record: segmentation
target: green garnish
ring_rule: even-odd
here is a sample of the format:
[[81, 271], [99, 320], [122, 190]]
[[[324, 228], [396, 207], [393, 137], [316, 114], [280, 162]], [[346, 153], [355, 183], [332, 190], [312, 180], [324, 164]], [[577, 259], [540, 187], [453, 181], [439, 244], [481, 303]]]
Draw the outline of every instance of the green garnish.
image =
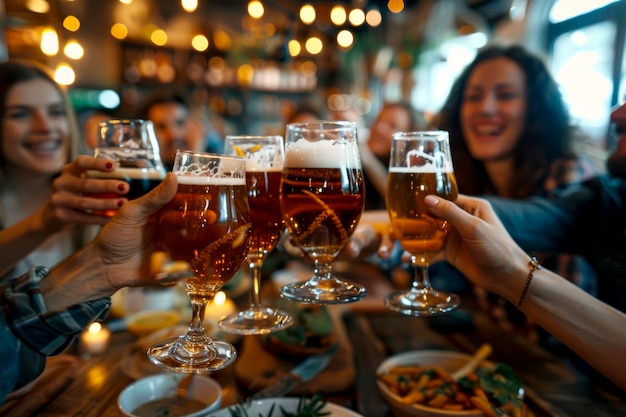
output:
[[[280, 406], [281, 415], [277, 417], [324, 417], [330, 415], [330, 411], [322, 412], [323, 408], [326, 406], [326, 402], [323, 398], [321, 394], [314, 394], [311, 398], [301, 397], [299, 400], [297, 410], [296, 412], [289, 412]], [[272, 417], [276, 403], [272, 404], [268, 414], [264, 416], [260, 413], [256, 416], [250, 416], [248, 410], [252, 404], [249, 400], [244, 402], [240, 402], [228, 408], [231, 417]]]

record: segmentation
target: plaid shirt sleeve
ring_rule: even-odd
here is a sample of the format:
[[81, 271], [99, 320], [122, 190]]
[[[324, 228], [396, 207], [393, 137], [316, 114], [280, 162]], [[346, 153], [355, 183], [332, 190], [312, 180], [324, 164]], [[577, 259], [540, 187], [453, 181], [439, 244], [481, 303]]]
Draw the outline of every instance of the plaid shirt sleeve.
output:
[[65, 310], [50, 312], [46, 310], [44, 299], [39, 288], [39, 282], [48, 274], [48, 269], [43, 267], [37, 267], [17, 278], [12, 279], [4, 294], [6, 320], [12, 331], [24, 344], [35, 351], [47, 356], [59, 354], [69, 346], [77, 335], [81, 333], [91, 322], [104, 319], [107, 315], [111, 304], [111, 298], [105, 298], [74, 305]]

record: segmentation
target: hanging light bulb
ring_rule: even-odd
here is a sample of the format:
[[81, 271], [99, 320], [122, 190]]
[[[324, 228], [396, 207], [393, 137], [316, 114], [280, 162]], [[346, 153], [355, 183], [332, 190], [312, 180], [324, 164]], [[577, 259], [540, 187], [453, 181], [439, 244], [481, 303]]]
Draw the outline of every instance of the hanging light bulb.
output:
[[42, 30], [40, 46], [43, 53], [48, 56], [54, 56], [58, 53], [59, 49], [59, 41], [58, 36], [56, 32], [53, 28], [48, 27]]
[[181, 0], [181, 5], [183, 9], [184, 10], [189, 13], [193, 12], [197, 9], [198, 5], [198, 0]]
[[61, 63], [56, 69], [54, 73], [54, 78], [56, 82], [62, 85], [70, 85], [74, 83], [75, 79], [75, 73], [71, 66], [65, 63]]
[[252, 18], [259, 19], [264, 16], [264, 7], [261, 1], [255, 0], [253, 0], [248, 3], [248, 13]]
[[310, 4], [306, 4], [301, 7], [299, 15], [302, 22], [308, 25], [314, 22], [316, 18], [316, 12], [314, 7]]

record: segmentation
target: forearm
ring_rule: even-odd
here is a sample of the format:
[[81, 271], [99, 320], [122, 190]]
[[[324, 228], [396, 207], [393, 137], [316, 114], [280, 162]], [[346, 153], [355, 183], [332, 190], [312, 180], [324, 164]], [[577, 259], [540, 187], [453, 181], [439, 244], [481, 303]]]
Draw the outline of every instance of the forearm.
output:
[[106, 272], [100, 256], [96, 252], [95, 245], [91, 244], [72, 255], [52, 268], [46, 277], [40, 282], [40, 287], [47, 309], [51, 311], [61, 310], [73, 305], [111, 296], [115, 291], [106, 278]]
[[[520, 308], [526, 315], [569, 347], [597, 370], [626, 390], [626, 364], [614, 359], [623, 357], [626, 352], [626, 315], [600, 301], [561, 277], [545, 269], [535, 271], [526, 295]], [[521, 278], [517, 283], [526, 282], [529, 268], [516, 274]], [[517, 305], [521, 292], [514, 296], [509, 296], [509, 301]], [[519, 284], [513, 287], [519, 290]]]
[[60, 229], [51, 227], [44, 222], [40, 211], [4, 229], [0, 233], [0, 276], [6, 274], [18, 262], [29, 254]]

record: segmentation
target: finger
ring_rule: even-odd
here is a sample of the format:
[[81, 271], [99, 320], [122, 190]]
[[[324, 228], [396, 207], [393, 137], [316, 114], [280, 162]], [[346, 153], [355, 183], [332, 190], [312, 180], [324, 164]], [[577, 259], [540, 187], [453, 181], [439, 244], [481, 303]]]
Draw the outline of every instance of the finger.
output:
[[66, 175], [61, 175], [53, 181], [53, 188], [58, 191], [64, 191], [76, 194], [97, 195], [118, 195], [120, 196], [126, 194], [130, 188], [127, 182], [116, 179], [105, 179], [81, 177]]
[[62, 173], [67, 173], [79, 176], [80, 175], [89, 170], [96, 170], [106, 172], [112, 172], [115, 168], [115, 161], [105, 158], [96, 158], [92, 156], [84, 155], [80, 155], [75, 160], [70, 163], [65, 165], [62, 170]]
[[111, 195], [115, 196], [106, 198], [102, 197], [88, 197], [66, 192], [56, 192], [51, 197], [51, 202], [57, 212], [57, 217], [63, 220], [67, 220], [61, 215], [66, 211], [75, 211], [93, 214], [92, 212], [117, 211], [121, 206], [127, 202], [127, 199], [114, 193]]
[[436, 216], [447, 221], [460, 232], [473, 226], [479, 219], [458, 206], [454, 203], [448, 200], [432, 195], [425, 196], [424, 202], [428, 207], [430, 212]]

